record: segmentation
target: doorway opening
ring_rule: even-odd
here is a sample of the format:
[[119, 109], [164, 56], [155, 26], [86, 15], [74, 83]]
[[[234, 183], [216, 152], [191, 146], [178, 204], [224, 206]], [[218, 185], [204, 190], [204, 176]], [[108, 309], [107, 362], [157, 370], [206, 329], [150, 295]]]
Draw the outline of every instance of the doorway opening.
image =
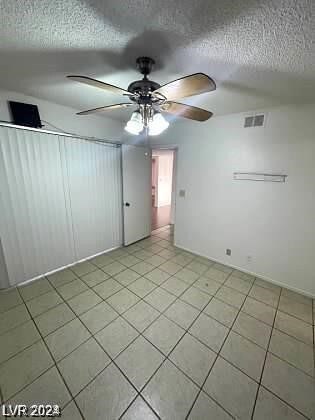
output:
[[173, 225], [175, 217], [175, 167], [176, 159], [175, 150], [165, 149], [153, 149], [152, 152], [152, 231], [168, 225]]

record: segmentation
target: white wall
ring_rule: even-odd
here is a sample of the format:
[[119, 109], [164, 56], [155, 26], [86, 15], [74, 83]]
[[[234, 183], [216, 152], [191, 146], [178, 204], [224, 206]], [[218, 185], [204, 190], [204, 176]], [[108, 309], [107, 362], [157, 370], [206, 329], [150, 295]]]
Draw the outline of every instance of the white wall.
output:
[[[315, 238], [315, 105], [300, 106], [284, 106], [267, 110], [267, 120], [264, 128], [254, 128], [246, 129], [242, 128], [244, 114], [236, 114], [214, 118], [207, 123], [199, 124], [191, 122], [179, 123], [157, 140], [158, 144], [178, 144], [177, 195], [180, 188], [186, 190], [186, 198], [177, 197], [176, 210], [175, 240], [176, 245], [236, 267], [296, 290], [315, 296], [314, 244]], [[233, 171], [257, 171], [288, 174], [286, 183], [239, 181], [233, 181]], [[226, 247], [233, 251], [230, 257], [225, 255]]]
[[77, 116], [76, 114], [77, 110], [50, 102], [15, 92], [0, 90], [0, 120], [11, 121], [11, 116], [9, 111], [8, 102], [10, 100], [35, 104], [38, 106], [41, 119], [46, 121], [53, 125], [53, 126], [43, 123], [45, 125], [44, 129], [56, 131], [64, 131], [77, 134], [78, 135], [95, 137], [112, 141], [120, 141], [123, 134], [123, 123], [105, 117], [93, 116]]

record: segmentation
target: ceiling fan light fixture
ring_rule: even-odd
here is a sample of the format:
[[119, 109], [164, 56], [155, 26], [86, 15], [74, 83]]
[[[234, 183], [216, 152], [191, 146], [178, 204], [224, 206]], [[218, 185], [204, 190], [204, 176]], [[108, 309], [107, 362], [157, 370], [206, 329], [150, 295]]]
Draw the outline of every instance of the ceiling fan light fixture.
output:
[[154, 114], [153, 117], [152, 121], [150, 121], [148, 126], [149, 128], [149, 135], [153, 136], [161, 134], [164, 131], [168, 128], [169, 124], [169, 123], [162, 115], [162, 114], [157, 112], [157, 113]]
[[127, 123], [125, 127], [125, 130], [129, 133], [134, 135], [138, 135], [143, 129], [143, 126], [142, 117], [139, 111], [134, 111], [136, 112], [133, 112], [130, 119]]

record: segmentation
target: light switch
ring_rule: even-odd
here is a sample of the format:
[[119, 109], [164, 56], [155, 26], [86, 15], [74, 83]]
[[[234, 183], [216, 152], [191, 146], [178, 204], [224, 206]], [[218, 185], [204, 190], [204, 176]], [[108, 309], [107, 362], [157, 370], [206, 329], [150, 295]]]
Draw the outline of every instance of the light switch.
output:
[[185, 198], [186, 192], [186, 191], [182, 189], [180, 190], [179, 191], [179, 197]]

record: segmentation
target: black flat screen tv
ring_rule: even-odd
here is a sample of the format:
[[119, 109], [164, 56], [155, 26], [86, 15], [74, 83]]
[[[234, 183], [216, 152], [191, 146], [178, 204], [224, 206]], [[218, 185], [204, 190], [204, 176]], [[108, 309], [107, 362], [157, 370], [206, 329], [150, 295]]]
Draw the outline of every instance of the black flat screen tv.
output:
[[22, 103], [13, 101], [9, 101], [9, 105], [13, 122], [14, 124], [19, 125], [37, 128], [41, 128], [42, 126], [38, 109], [39, 108], [35, 105]]

